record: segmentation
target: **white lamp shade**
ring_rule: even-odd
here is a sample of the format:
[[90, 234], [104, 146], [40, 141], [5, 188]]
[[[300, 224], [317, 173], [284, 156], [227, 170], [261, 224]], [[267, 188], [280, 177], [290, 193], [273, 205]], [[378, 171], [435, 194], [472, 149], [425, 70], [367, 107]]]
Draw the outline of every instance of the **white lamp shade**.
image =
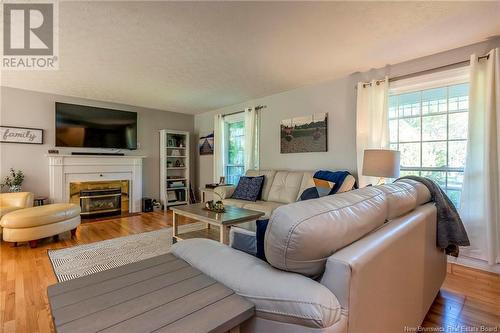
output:
[[391, 178], [395, 178], [399, 177], [400, 171], [400, 152], [395, 150], [373, 149], [364, 150], [363, 167], [362, 172], [364, 176], [369, 176]]

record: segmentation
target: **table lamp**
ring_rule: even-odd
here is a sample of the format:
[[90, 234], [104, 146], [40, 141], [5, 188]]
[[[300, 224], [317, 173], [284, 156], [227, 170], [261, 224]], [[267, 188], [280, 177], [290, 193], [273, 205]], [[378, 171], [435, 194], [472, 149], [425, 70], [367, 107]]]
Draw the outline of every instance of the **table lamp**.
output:
[[385, 178], [398, 178], [400, 173], [400, 152], [395, 150], [379, 149], [365, 149], [364, 151], [362, 175], [367, 176], [379, 177], [379, 181], [378, 184], [382, 184], [385, 182]]

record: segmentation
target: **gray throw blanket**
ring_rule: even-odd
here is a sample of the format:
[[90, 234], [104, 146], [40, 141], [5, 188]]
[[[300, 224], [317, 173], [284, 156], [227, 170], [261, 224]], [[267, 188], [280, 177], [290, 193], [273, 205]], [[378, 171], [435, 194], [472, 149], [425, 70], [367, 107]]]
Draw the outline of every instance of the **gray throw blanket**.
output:
[[428, 178], [415, 176], [407, 176], [397, 179], [409, 179], [417, 181], [423, 184], [429, 189], [431, 196], [431, 200], [436, 204], [437, 212], [437, 246], [445, 250], [446, 254], [456, 257], [458, 257], [459, 251], [459, 246], [469, 246], [470, 244], [465, 228], [456, 208], [441, 187], [432, 180]]

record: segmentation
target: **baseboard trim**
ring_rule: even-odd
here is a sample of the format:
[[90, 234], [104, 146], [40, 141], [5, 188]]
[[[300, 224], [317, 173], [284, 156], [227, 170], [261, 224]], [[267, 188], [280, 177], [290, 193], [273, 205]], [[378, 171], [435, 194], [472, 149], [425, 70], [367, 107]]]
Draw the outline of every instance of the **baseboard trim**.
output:
[[500, 274], [500, 264], [490, 265], [485, 261], [480, 259], [472, 258], [464, 256], [460, 256], [457, 258], [449, 256], [447, 256], [448, 263], [452, 263], [481, 270], [493, 273]]

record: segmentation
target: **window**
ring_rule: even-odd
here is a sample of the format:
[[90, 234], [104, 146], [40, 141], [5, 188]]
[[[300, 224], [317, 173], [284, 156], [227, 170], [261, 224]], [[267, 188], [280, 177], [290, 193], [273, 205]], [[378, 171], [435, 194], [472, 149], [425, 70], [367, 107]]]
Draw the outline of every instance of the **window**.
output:
[[245, 131], [245, 122], [240, 118], [228, 118], [226, 121], [226, 136], [227, 140], [226, 145], [226, 155], [225, 162], [226, 160], [225, 171], [226, 183], [234, 184], [238, 184], [239, 179], [244, 173], [244, 161]]
[[388, 111], [389, 119], [390, 147], [401, 152], [401, 176], [410, 175], [418, 175], [430, 178], [437, 182], [446, 192], [455, 205], [459, 208], [463, 180], [466, 152], [468, 126], [469, 88], [469, 83], [461, 83], [424, 90], [389, 95], [389, 107]]

